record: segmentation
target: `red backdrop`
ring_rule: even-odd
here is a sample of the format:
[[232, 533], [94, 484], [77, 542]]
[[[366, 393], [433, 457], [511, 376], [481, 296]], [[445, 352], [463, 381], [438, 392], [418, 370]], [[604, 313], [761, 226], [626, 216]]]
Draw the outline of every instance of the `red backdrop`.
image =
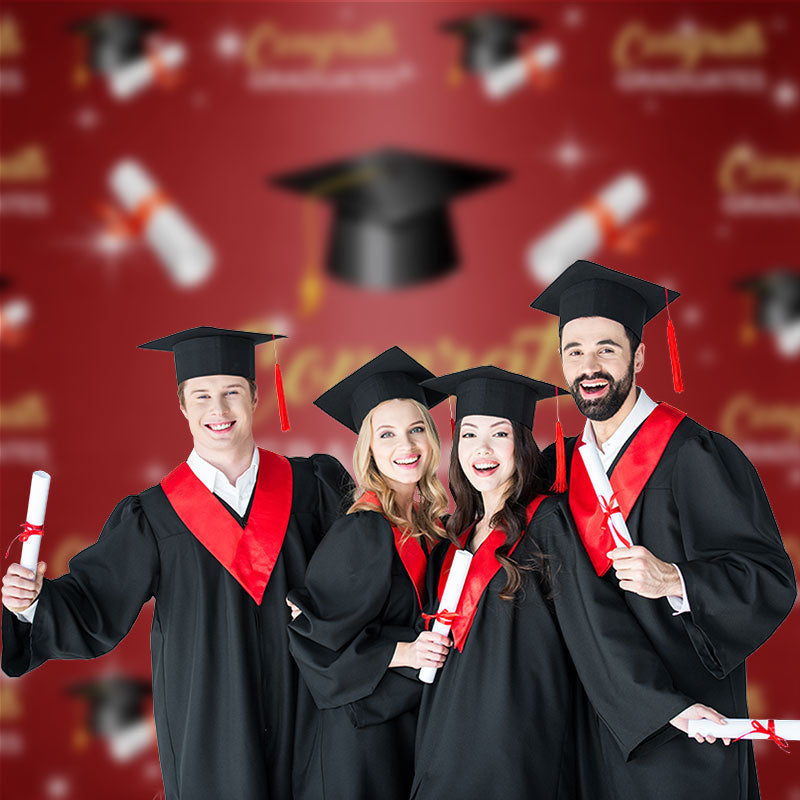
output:
[[[553, 73], [496, 102], [486, 97], [474, 76], [458, 76], [456, 42], [438, 30], [440, 23], [487, 7], [452, 3], [135, 3], [123, 9], [159, 17], [168, 23], [164, 35], [184, 43], [189, 56], [176, 81], [150, 86], [127, 102], [114, 101], [103, 78], [81, 69], [81, 44], [67, 32], [68, 23], [106, 8], [101, 3], [5, 3], [0, 32], [0, 254], [7, 285], [0, 295], [2, 538], [10, 542], [24, 517], [30, 472], [41, 467], [53, 475], [43, 551], [51, 577], [62, 573], [70, 556], [93, 541], [118, 498], [144, 489], [185, 458], [192, 444], [175, 398], [171, 358], [135, 349], [137, 344], [180, 329], [205, 324], [289, 333], [279, 349], [293, 431], [280, 434], [272, 385], [272, 349], [261, 348], [258, 444], [293, 456], [330, 451], [349, 467], [353, 437], [310, 405], [314, 397], [374, 354], [397, 343], [438, 374], [490, 362], [543, 379], [560, 380], [554, 323], [527, 306], [542, 288], [525, 261], [529, 245], [619, 174], [635, 171], [647, 187], [648, 200], [636, 218], [645, 234], [633, 250], [607, 245], [590, 254], [601, 263], [671, 286], [684, 294], [673, 310], [687, 390], [679, 397], [672, 392], [663, 319], [646, 330], [647, 362], [640, 381], [652, 396], [680, 406], [700, 422], [733, 438], [756, 463], [795, 564], [800, 550], [796, 497], [800, 479], [799, 357], [781, 356], [769, 336], [751, 328], [748, 301], [731, 286], [735, 279], [796, 263], [800, 209], [800, 107], [796, 51], [800, 10], [795, 3], [503, 4], [496, 8], [540, 19], [541, 29], [525, 38], [525, 47], [547, 40], [557, 43], [561, 57]], [[302, 197], [266, 185], [267, 176], [390, 144], [509, 170], [512, 178], [451, 205], [461, 256], [461, 267], [437, 283], [376, 293], [324, 279], [321, 308], [303, 308], [297, 295], [312, 243]], [[105, 742], [86, 734], [86, 706], [64, 691], [67, 685], [108, 674], [149, 675], [148, 606], [123, 644], [95, 662], [53, 662], [21, 679], [1, 678], [0, 786], [4, 798], [150, 798], [161, 790], [155, 745], [124, 764], [113, 759]], [[102, 248], [97, 204], [111, 200], [108, 172], [124, 156], [141, 162], [215, 250], [212, 276], [193, 289], [179, 288], [146, 243], [133, 241], [114, 254]], [[753, 716], [800, 718], [800, 689], [795, 679], [799, 622], [796, 610], [773, 638], [748, 661]], [[759, 741], [756, 750], [763, 795], [770, 800], [798, 800], [797, 757]], [[534, 430], [541, 445], [553, 440], [554, 410], [543, 403]], [[579, 431], [581, 420], [573, 408], [562, 413], [568, 435]], [[330, 212], [316, 209], [311, 229], [326, 234]], [[447, 411], [441, 407], [434, 416], [447, 433]]]

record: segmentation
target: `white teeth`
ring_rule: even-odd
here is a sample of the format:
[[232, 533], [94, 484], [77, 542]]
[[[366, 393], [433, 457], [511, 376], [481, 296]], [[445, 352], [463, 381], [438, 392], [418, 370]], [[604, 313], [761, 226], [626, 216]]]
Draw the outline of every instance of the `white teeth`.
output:
[[483, 462], [481, 463], [477, 463], [473, 466], [477, 469], [482, 470], [486, 470], [494, 468], [500, 465], [495, 462]]
[[590, 390], [594, 390], [605, 387], [608, 384], [605, 382], [601, 382], [599, 383], [585, 383], [581, 384], [584, 389]]
[[210, 424], [209, 426], [212, 430], [217, 431], [227, 430], [231, 427], [233, 423], [224, 423], [220, 424]]
[[398, 459], [394, 462], [401, 465], [410, 465], [416, 463], [419, 459], [418, 455], [402, 459]]

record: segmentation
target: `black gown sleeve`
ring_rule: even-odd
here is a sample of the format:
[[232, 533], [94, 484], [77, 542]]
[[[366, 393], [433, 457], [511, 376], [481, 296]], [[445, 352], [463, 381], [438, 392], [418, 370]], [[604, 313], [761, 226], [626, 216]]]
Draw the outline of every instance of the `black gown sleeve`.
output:
[[3, 610], [3, 641], [2, 668], [7, 675], [17, 677], [37, 667], [49, 659], [81, 659], [97, 657], [110, 651], [124, 638], [136, 620], [142, 607], [156, 592], [159, 576], [159, 557], [155, 538], [137, 496], [130, 496], [120, 502], [107, 521], [97, 542], [76, 555], [69, 561], [69, 572], [58, 578], [44, 581], [32, 623], [22, 622], [7, 609]]
[[[314, 554], [307, 569], [304, 588], [290, 592], [289, 599], [304, 612], [289, 624], [290, 650], [318, 707], [324, 709], [343, 706], [373, 695], [386, 674], [398, 641], [412, 641], [417, 637], [413, 627], [384, 626], [382, 617], [391, 589], [394, 540], [390, 525], [379, 512], [364, 511], [347, 515], [333, 525]], [[413, 683], [399, 676], [402, 681]]]
[[784, 547], [765, 492], [755, 469], [735, 444], [720, 434], [709, 432], [687, 440], [678, 454], [672, 482], [672, 488], [686, 559], [676, 563], [684, 578], [690, 609], [680, 617], [699, 657], [708, 671], [717, 678], [723, 678], [768, 639], [792, 608], [796, 595], [794, 571]]
[[313, 454], [310, 459], [318, 488], [318, 510], [320, 523], [323, 531], [329, 530], [336, 520], [343, 516], [351, 502], [354, 485], [352, 478], [339, 461], [330, 455], [324, 454]]
[[674, 688], [671, 677], [616, 587], [596, 575], [564, 503], [553, 498], [533, 518], [529, 531], [548, 555], [552, 601], [559, 626], [581, 682], [593, 707], [615, 739], [626, 759], [631, 758], [637, 748], [654, 736], [679, 734], [676, 728], [661, 732], [670, 720], [695, 702]]

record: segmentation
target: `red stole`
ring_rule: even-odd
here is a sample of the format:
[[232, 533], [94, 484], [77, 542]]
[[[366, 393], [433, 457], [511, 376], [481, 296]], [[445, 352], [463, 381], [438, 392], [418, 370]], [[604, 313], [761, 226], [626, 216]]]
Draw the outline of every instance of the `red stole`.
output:
[[[396, 526], [392, 526], [395, 546], [399, 556], [414, 586], [421, 609], [426, 601], [426, 582], [427, 556], [419, 540]], [[362, 494], [358, 501], [363, 501], [375, 506], [378, 511], [382, 511], [380, 502], [374, 492], [368, 491]]]
[[[686, 415], [665, 403], [660, 403], [646, 419], [617, 463], [610, 478], [610, 483], [622, 514], [626, 521], [631, 510], [653, 472], [677, 426]], [[604, 575], [613, 562], [605, 554], [617, 547], [605, 522], [605, 516], [592, 485], [581, 456], [577, 449], [580, 444], [580, 439], [573, 450], [569, 488], [569, 505], [577, 528], [586, 550], [598, 575]]]
[[[496, 550], [504, 544], [506, 539], [505, 531], [494, 529], [480, 546], [473, 556], [451, 628], [454, 642], [460, 653], [462, 651], [481, 598], [490, 582], [502, 566], [495, 556]], [[437, 594], [442, 597], [455, 553], [457, 548], [451, 544], [445, 557], [440, 575]], [[526, 511], [528, 525], [546, 495], [540, 495], [529, 504]], [[471, 529], [471, 526], [459, 538], [463, 549]], [[524, 531], [509, 551], [509, 555], [514, 551], [524, 536]]]
[[237, 581], [259, 606], [283, 543], [292, 505], [292, 472], [290, 463], [285, 457], [259, 448], [259, 468], [247, 524], [244, 530], [193, 472], [185, 461], [161, 481], [161, 486], [174, 510], [187, 528]]

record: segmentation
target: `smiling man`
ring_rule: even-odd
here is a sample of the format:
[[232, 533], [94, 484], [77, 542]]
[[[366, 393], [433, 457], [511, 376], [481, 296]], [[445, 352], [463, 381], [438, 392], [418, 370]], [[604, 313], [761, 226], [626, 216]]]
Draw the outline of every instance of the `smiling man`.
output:
[[342, 501], [350, 486], [349, 476], [336, 460], [326, 455], [289, 459], [255, 447], [251, 425], [257, 398], [254, 345], [274, 339], [271, 335], [203, 327], [185, 331], [141, 346], [174, 353], [181, 411], [188, 421], [194, 447], [188, 459], [159, 484], [118, 504], [95, 544], [72, 558], [69, 573], [54, 580], [43, 579], [45, 565], [41, 562], [35, 576], [15, 563], [3, 578], [3, 670], [10, 676], [22, 675], [50, 659], [98, 657], [115, 647], [129, 631], [146, 601], [156, 598], [151, 636], [154, 709], [166, 799], [219, 798], [288, 800], [292, 796], [291, 775], [295, 728], [301, 736], [313, 703], [288, 652], [286, 593], [302, 585], [307, 562], [328, 527], [343, 513]]
[[[655, 403], [635, 381], [644, 366], [645, 348], [641, 341], [644, 325], [678, 297], [678, 293], [590, 262], [576, 261], [532, 303], [533, 307], [559, 316], [562, 368], [572, 396], [587, 420], [582, 436], [566, 440], [569, 506], [599, 579], [616, 583], [670, 672], [677, 689], [730, 717], [747, 717], [745, 659], [766, 641], [790, 611], [796, 595], [794, 574], [756, 469], [733, 443], [664, 403]], [[759, 792], [751, 742], [699, 747], [683, 736], [653, 743], [626, 763], [599, 719], [588, 707], [584, 763], [597, 763], [596, 787], [602, 785], [613, 800], [680, 800], [701, 794], [708, 798], [758, 798]], [[595, 447], [615, 495], [604, 512], [577, 447]], [[634, 546], [616, 546], [609, 528], [609, 517], [618, 507], [625, 519]], [[544, 453], [554, 465], [556, 448], [552, 446]]]

